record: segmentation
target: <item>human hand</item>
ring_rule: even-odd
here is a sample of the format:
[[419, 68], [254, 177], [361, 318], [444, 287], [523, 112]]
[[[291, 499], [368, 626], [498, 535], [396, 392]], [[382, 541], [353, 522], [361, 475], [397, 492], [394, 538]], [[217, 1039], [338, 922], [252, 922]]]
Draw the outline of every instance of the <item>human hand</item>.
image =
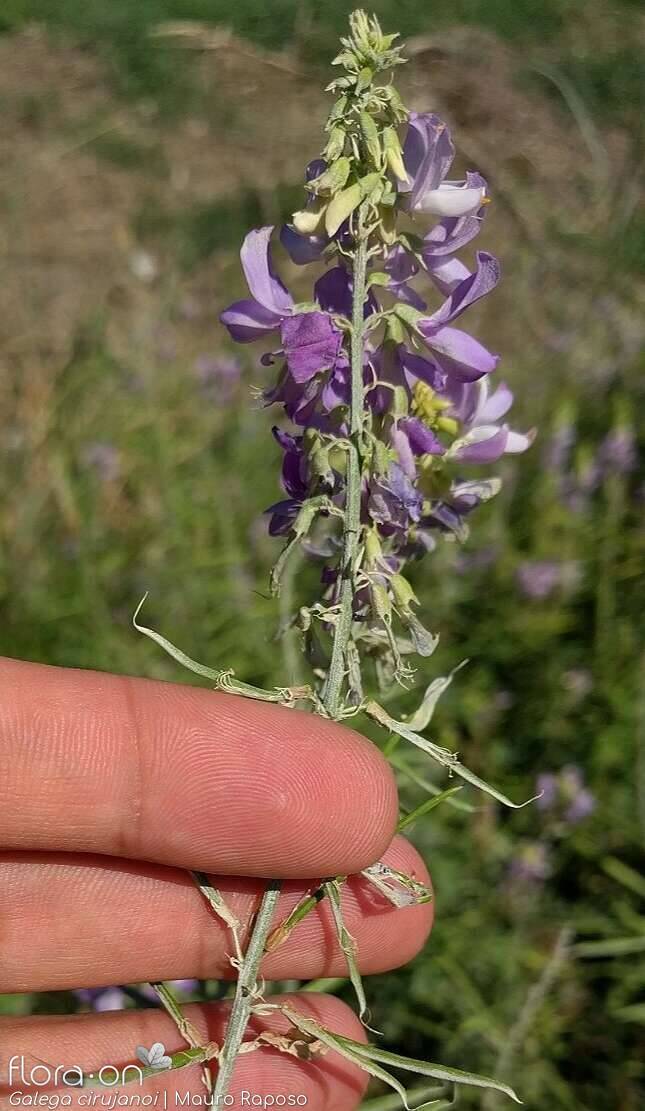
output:
[[[188, 977], [229, 978], [230, 935], [206, 904], [185, 869], [205, 870], [246, 927], [263, 891], [263, 878], [285, 878], [275, 923], [283, 919], [318, 878], [357, 872], [379, 858], [427, 883], [425, 865], [403, 837], [392, 838], [397, 818], [396, 788], [390, 769], [376, 747], [349, 729], [313, 715], [186, 686], [2, 660], [0, 666], [0, 992], [26, 992]], [[26, 1077], [37, 1062], [86, 1070], [134, 1060], [136, 1046], [161, 1041], [169, 1052], [182, 1048], [181, 1036], [165, 1012], [129, 1010], [102, 1014], [0, 1019], [0, 1105], [9, 1105], [9, 1090], [39, 1094], [49, 1089], [25, 1086], [16, 1072], [9, 1086], [8, 1061], [23, 1058]], [[310, 1111], [350, 1111], [364, 1091], [366, 1075], [332, 1052], [309, 1063], [264, 1047], [238, 1059], [232, 1090], [236, 1106], [245, 1106], [242, 1094], [304, 1096]], [[350, 880], [343, 889], [344, 922], [357, 941], [360, 967], [365, 974], [386, 971], [411, 959], [424, 943], [432, 922], [431, 904], [396, 909], [366, 896], [364, 884]], [[278, 949], [265, 957], [261, 971], [268, 980], [346, 975], [328, 906], [323, 901]], [[331, 996], [301, 993], [289, 998], [298, 1009], [344, 1035], [361, 1040], [364, 1030], [349, 1008]], [[206, 1099], [198, 1066], [146, 1080], [142, 1092], [159, 1094], [157, 1106], [178, 1106], [177, 1095]], [[223, 1042], [228, 1004], [189, 1004], [186, 1014], [207, 1041]], [[287, 1030], [287, 1021], [273, 1015], [250, 1028]], [[89, 1094], [108, 1095], [65, 1089], [75, 1107]]]

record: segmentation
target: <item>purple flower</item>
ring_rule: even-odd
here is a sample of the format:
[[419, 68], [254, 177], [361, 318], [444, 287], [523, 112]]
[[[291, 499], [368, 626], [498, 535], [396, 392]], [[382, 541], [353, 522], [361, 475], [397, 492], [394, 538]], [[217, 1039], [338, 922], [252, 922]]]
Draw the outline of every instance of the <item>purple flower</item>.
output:
[[409, 478], [415, 478], [417, 473], [416, 458], [426, 455], [444, 455], [445, 449], [435, 433], [419, 419], [415, 417], [400, 419], [393, 427], [390, 436], [391, 443], [397, 452], [401, 467]]
[[84, 464], [94, 469], [103, 482], [114, 482], [119, 476], [121, 468], [119, 452], [114, 445], [104, 442], [97, 441], [86, 445], [82, 455]]
[[243, 269], [252, 297], [234, 303], [219, 316], [233, 338], [238, 342], [251, 342], [279, 328], [283, 320], [293, 313], [293, 299], [274, 271], [269, 244], [273, 228], [269, 226], [249, 232], [245, 239], [240, 254]]
[[[74, 989], [72, 993], [79, 1002], [88, 1006], [95, 1012], [101, 1012], [124, 1009], [129, 1001], [129, 996], [123, 988], [114, 986], [107, 987]], [[180, 979], [168, 981], [170, 985], [181, 992], [190, 995], [199, 989], [200, 981], [196, 979]], [[136, 986], [136, 995], [152, 1003], [158, 1003], [158, 996], [152, 987], [148, 984], [141, 984]]]
[[452, 218], [474, 214], [480, 209], [486, 189], [469, 181], [449, 181], [445, 180], [454, 158], [455, 150], [446, 124], [433, 113], [414, 113], [410, 114], [408, 130], [403, 150], [403, 159], [409, 182], [399, 182], [399, 192], [407, 194], [406, 200], [410, 211], [427, 213]]
[[281, 335], [288, 368], [294, 381], [299, 384], [306, 382], [322, 370], [333, 369], [339, 359], [342, 341], [342, 334], [325, 312], [310, 312], [291, 316], [282, 322]]
[[459, 383], [449, 386], [447, 392], [453, 399], [453, 412], [462, 425], [463, 434], [450, 450], [450, 458], [472, 463], [488, 463], [497, 461], [503, 454], [514, 454], [526, 451], [536, 437], [534, 431], [524, 434], [513, 431], [505, 424], [496, 423], [512, 408], [513, 394], [506, 384], [500, 383], [491, 395], [488, 378], [484, 378], [474, 383]]
[[[423, 265], [433, 282], [444, 295], [448, 295], [461, 282], [469, 276], [469, 271], [465, 264], [455, 257], [456, 252], [472, 240], [480, 232], [483, 208], [475, 215], [468, 215], [457, 217], [446, 217], [425, 235], [421, 256]], [[486, 184], [480, 174], [467, 174], [467, 182], [485, 192]]]
[[[236, 302], [221, 314], [221, 319], [234, 340], [241, 342], [251, 342], [279, 329], [283, 346], [281, 351], [264, 357], [263, 361], [267, 366], [273, 362], [276, 355], [284, 354], [292, 380], [298, 387], [307, 382], [318, 373], [335, 367], [339, 359], [342, 342], [342, 334], [327, 311], [294, 312], [293, 299], [273, 270], [270, 246], [272, 227], [266, 227], [247, 234], [241, 252], [242, 264], [252, 298]], [[330, 271], [326, 285], [319, 284], [325, 297], [341, 299], [344, 305], [347, 298], [347, 273], [339, 267], [335, 276]], [[292, 402], [302, 395], [298, 391], [292, 391]]]
[[564, 420], [559, 423], [546, 445], [544, 455], [544, 464], [546, 469], [557, 474], [562, 474], [567, 466], [573, 448], [576, 440], [576, 427], [570, 420]]
[[376, 477], [370, 485], [368, 501], [368, 511], [371, 519], [384, 526], [388, 533], [395, 531], [403, 532], [421, 519], [422, 497], [415, 488], [402, 467], [395, 463], [391, 463], [387, 476]]
[[500, 278], [499, 264], [493, 256], [483, 252], [477, 252], [477, 269], [455, 285], [445, 302], [434, 314], [419, 321], [419, 330], [441, 369], [458, 380], [471, 382], [493, 371], [497, 365], [499, 357], [490, 353], [486, 348], [466, 333], [448, 326], [471, 305], [495, 288]]
[[[329, 242], [328, 236], [319, 233], [307, 234], [299, 232], [291, 223], [282, 227], [280, 234], [280, 240], [293, 262], [299, 265], [305, 265], [318, 259]], [[323, 159], [316, 159], [309, 163], [306, 170], [305, 179], [307, 183], [318, 177], [325, 171], [327, 164]], [[317, 201], [314, 194], [309, 193], [304, 211], [315, 211]]]
[[600, 472], [605, 475], [613, 473], [621, 475], [625, 475], [634, 470], [637, 464], [637, 456], [635, 436], [632, 429], [627, 426], [620, 426], [613, 429], [607, 434], [600, 447], [597, 459]]
[[577, 561], [566, 561], [542, 560], [540, 561], [525, 561], [518, 566], [516, 574], [518, 585], [523, 595], [532, 600], [545, 600], [558, 588], [570, 589], [578, 584], [580, 570]]
[[551, 875], [552, 869], [548, 846], [540, 841], [524, 842], [512, 860], [509, 870], [509, 879], [520, 884], [535, 885], [541, 884]]
[[79, 1002], [88, 1005], [94, 1012], [101, 1012], [124, 1009], [128, 1000], [126, 993], [120, 987], [104, 987], [91, 989], [83, 988], [74, 990], [73, 994]]
[[271, 515], [269, 526], [270, 535], [287, 535], [308, 493], [309, 480], [308, 465], [303, 448], [303, 436], [296, 437], [275, 427], [272, 431], [275, 438], [284, 451], [282, 470], [282, 485], [289, 497], [271, 506], [266, 512]]
[[537, 789], [542, 795], [537, 801], [539, 809], [546, 813], [551, 814], [568, 825], [575, 825], [591, 814], [595, 808], [596, 802], [595, 797], [585, 784], [581, 769], [574, 765], [567, 765], [558, 774], [544, 773], [537, 777]]
[[216, 401], [229, 402], [234, 396], [239, 386], [241, 375], [241, 366], [238, 360], [230, 356], [213, 356], [202, 354], [196, 358], [194, 366], [197, 377], [201, 385]]

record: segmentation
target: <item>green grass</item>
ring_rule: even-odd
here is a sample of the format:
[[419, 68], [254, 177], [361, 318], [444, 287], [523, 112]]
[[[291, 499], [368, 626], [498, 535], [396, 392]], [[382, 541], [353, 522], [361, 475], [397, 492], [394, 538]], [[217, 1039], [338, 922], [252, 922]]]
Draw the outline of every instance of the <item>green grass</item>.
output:
[[[155, 24], [165, 20], [193, 20], [232, 27], [235, 32], [262, 46], [276, 50], [296, 40], [304, 46], [307, 57], [327, 61], [355, 3], [344, 0], [330, 0], [322, 5], [312, 0], [273, 0], [269, 3], [247, 0], [232, 4], [227, 0], [50, 0], [5, 0], [0, 20], [0, 28], [13, 29], [31, 21], [41, 22], [53, 30], [68, 32], [96, 47], [109, 61], [122, 88], [136, 95], [149, 94], [168, 96], [167, 82], [171, 83], [174, 97], [186, 76], [175, 51], [152, 45], [146, 35]], [[576, 6], [574, 0], [437, 0], [431, 4], [414, 0], [375, 0], [371, 7], [387, 26], [395, 27], [404, 35], [417, 34], [461, 22], [487, 27], [508, 39], [540, 42], [557, 35], [568, 12]]]

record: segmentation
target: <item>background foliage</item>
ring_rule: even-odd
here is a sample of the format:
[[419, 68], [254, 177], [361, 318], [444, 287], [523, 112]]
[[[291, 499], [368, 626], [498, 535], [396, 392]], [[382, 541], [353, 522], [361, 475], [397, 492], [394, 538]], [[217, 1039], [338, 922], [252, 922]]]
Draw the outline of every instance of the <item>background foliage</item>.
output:
[[[419, 684], [469, 658], [435, 715], [434, 740], [460, 750], [467, 764], [517, 798], [532, 793], [537, 775], [576, 765], [597, 800], [592, 815], [571, 824], [562, 805], [507, 814], [462, 791], [473, 812], [444, 806], [411, 831], [431, 862], [437, 893], [437, 924], [427, 951], [404, 971], [368, 982], [375, 1023], [403, 1051], [482, 1071], [502, 1070], [531, 1108], [637, 1108], [643, 1080], [645, 881], [639, 873], [645, 824], [645, 703], [643, 699], [643, 306], [645, 255], [642, 179], [644, 14], [634, 1], [530, 0], [382, 0], [373, 5], [386, 26], [412, 36], [405, 96], [415, 107], [436, 109], [453, 125], [463, 163], [486, 173], [494, 198], [483, 245], [501, 256], [507, 280], [480, 320], [480, 335], [498, 351], [526, 422], [541, 432], [530, 454], [506, 466], [504, 493], [479, 514], [472, 537], [460, 551], [447, 544], [419, 570], [416, 586], [442, 644], [419, 676]], [[261, 511], [276, 498], [278, 451], [269, 434], [270, 417], [253, 407], [249, 386], [263, 382], [254, 354], [236, 364], [215, 317], [240, 285], [235, 250], [249, 225], [278, 220], [295, 205], [304, 162], [318, 151], [322, 72], [351, 4], [244, 0], [5, 0], [0, 17], [1, 252], [7, 270], [0, 295], [0, 651], [29, 659], [187, 680], [130, 628], [130, 614], [145, 589], [150, 590], [149, 617], [193, 656], [264, 684], [298, 670], [296, 645], [274, 637], [281, 616], [265, 587], [276, 548], [264, 533]], [[0, 1011], [70, 1010], [75, 1000], [63, 994], [0, 999]], [[148, 33], [164, 20], [200, 20], [188, 51]], [[401, 797], [410, 808], [422, 797], [414, 778], [435, 775], [421, 760], [407, 754]], [[463, 1096], [463, 1107], [498, 1107], [497, 1097]], [[306, 568], [296, 591], [316, 588]]]

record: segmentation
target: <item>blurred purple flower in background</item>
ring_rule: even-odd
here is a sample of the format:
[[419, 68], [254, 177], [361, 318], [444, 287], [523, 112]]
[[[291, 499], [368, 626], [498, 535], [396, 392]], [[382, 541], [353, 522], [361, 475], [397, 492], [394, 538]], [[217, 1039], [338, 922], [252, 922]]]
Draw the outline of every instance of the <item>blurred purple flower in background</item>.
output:
[[545, 447], [543, 458], [546, 469], [557, 474], [563, 474], [568, 465], [572, 451], [576, 441], [576, 429], [574, 423], [564, 420], [554, 430]]
[[100, 442], [96, 441], [86, 445], [82, 453], [82, 460], [85, 465], [95, 470], [100, 479], [105, 482], [115, 481], [119, 476], [121, 467], [118, 449], [113, 445], [107, 442]]
[[522, 594], [528, 599], [538, 601], [545, 600], [557, 589], [572, 590], [577, 585], [580, 577], [580, 564], [576, 561], [539, 560], [541, 561], [525, 561], [519, 564], [516, 573], [517, 584]]
[[[122, 987], [113, 986], [109, 987], [75, 989], [72, 993], [79, 1002], [85, 1004], [93, 1011], [100, 1012], [124, 1009], [131, 998]], [[186, 995], [191, 994], [199, 989], [200, 981], [196, 979], [179, 979], [168, 982], [173, 988]], [[152, 1003], [158, 1003], [157, 994], [150, 985], [145, 983], [136, 986], [135, 990], [137, 996]]]
[[628, 426], [623, 425], [610, 430], [601, 444], [597, 456], [598, 470], [603, 477], [612, 473], [623, 475], [627, 474], [635, 469], [637, 462], [637, 451], [636, 442], [633, 430]]
[[586, 785], [581, 769], [574, 765], [567, 765], [558, 773], [544, 773], [538, 776], [536, 784], [537, 791], [542, 794], [537, 801], [538, 808], [544, 813], [551, 814], [569, 825], [574, 825], [591, 814], [595, 808], [596, 799]]
[[221, 404], [228, 404], [235, 396], [239, 387], [241, 378], [241, 366], [239, 362], [234, 356], [201, 354], [196, 359], [194, 365], [195, 372], [201, 387], [208, 396], [214, 401]]
[[508, 879], [512, 882], [523, 884], [541, 884], [551, 875], [552, 869], [548, 844], [541, 841], [526, 842], [520, 846], [517, 853], [512, 860], [509, 867]]

